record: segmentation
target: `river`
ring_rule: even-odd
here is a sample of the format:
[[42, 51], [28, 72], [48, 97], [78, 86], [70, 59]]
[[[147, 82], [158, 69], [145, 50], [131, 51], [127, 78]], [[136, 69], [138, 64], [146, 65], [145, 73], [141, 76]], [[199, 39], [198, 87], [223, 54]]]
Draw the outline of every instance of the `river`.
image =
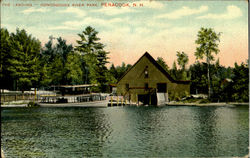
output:
[[98, 108], [82, 108], [78, 107], [58, 108], [1, 108], [1, 146], [7, 158], [20, 157], [49, 157], [62, 158], [103, 157], [225, 157], [244, 156], [248, 154], [249, 138], [249, 112], [248, 107], [208, 107], [173, 106], [169, 107], [120, 107]]

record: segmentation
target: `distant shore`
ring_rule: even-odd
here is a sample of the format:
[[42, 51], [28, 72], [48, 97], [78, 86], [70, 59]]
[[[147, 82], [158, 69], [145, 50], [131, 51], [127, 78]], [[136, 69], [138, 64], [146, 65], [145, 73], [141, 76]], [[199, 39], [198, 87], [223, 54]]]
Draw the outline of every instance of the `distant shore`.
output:
[[[89, 102], [71, 103], [39, 103], [37, 104], [41, 107], [107, 107], [108, 102], [102, 101], [92, 101], [94, 102]], [[169, 102], [168, 104], [167, 102], [165, 106], [198, 106], [202, 107], [215, 106], [223, 106], [227, 107], [242, 106], [249, 106], [249, 103], [243, 103], [233, 102], [225, 103], [227, 102], [213, 103], [193, 103], [175, 102]], [[24, 103], [15, 104], [17, 103], [10, 104], [12, 103], [6, 104], [1, 105], [1, 107], [28, 107], [28, 102], [22, 102]]]
[[249, 103], [245, 103], [233, 102], [225, 103], [227, 102], [214, 103], [210, 102], [212, 103], [192, 103], [176, 102], [172, 102], [165, 104], [168, 106], [224, 106], [228, 107], [237, 106], [249, 106]]

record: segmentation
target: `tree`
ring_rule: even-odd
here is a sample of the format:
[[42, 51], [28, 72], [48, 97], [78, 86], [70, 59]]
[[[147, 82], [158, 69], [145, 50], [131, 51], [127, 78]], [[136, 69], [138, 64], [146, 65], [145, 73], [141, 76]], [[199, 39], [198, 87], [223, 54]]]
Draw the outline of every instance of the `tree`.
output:
[[10, 88], [12, 85], [13, 80], [11, 76], [10, 75], [11, 72], [8, 70], [11, 65], [9, 61], [10, 57], [11, 59], [10, 52], [10, 37], [9, 33], [7, 29], [1, 28], [1, 37], [0, 58], [0, 84], [1, 84], [0, 88]]
[[188, 56], [186, 53], [182, 52], [181, 53], [177, 51], [177, 55], [176, 53], [177, 57], [177, 62], [178, 64], [181, 68], [181, 79], [186, 80], [187, 78], [187, 73], [185, 69], [186, 67], [186, 65], [188, 62], [189, 61]]
[[170, 71], [171, 76], [175, 79], [177, 80], [178, 78], [178, 72], [176, 64], [176, 63], [174, 60], [172, 67], [172, 69]]
[[207, 69], [208, 89], [208, 96], [210, 100], [211, 92], [211, 88], [209, 66], [210, 68], [210, 62], [214, 60], [213, 52], [214, 54], [218, 54], [219, 53], [218, 42], [220, 42], [220, 34], [222, 33], [217, 33], [211, 28], [204, 28], [202, 27], [198, 32], [198, 36], [197, 34], [198, 39], [194, 42], [199, 45], [198, 46], [196, 49], [195, 55], [197, 59], [202, 59], [205, 57], [206, 57]]
[[167, 72], [169, 71], [169, 67], [168, 66], [162, 57], [158, 57], [156, 61], [157, 61], [157, 63], [163, 67]]
[[81, 66], [80, 55], [72, 52], [67, 55], [67, 59], [65, 64], [65, 68], [66, 74], [67, 83], [73, 85], [77, 84], [81, 84], [82, 82], [82, 77], [83, 73], [81, 69]]
[[185, 70], [186, 66], [186, 65], [188, 62], [189, 61], [188, 56], [185, 52], [181, 52], [181, 54], [178, 50], [176, 56], [177, 54], [177, 62], [179, 66], [180, 66], [182, 70]]
[[206, 63], [201, 63], [197, 61], [198, 62], [196, 62], [189, 67], [189, 70], [191, 74], [191, 80], [190, 93], [195, 94], [199, 93], [203, 93], [207, 92], [208, 87], [207, 86], [207, 78], [206, 76], [207, 72], [207, 68], [206, 70], [207, 66]]
[[54, 45], [53, 47], [53, 40], [56, 39], [52, 36], [50, 36], [49, 39], [50, 40], [46, 43], [44, 48], [42, 49], [41, 54], [41, 60], [45, 62], [44, 65], [45, 63], [49, 64], [53, 62], [56, 56], [56, 49]]
[[118, 80], [118, 73], [116, 69], [116, 68], [113, 63], [112, 64], [109, 70], [110, 74], [112, 74], [115, 79]]
[[55, 53], [56, 51], [56, 55], [60, 56], [62, 59], [62, 60], [64, 67], [67, 59], [67, 55], [72, 51], [73, 51], [73, 48], [71, 44], [67, 45], [66, 40], [65, 40], [60, 37], [58, 38], [57, 39], [57, 43], [55, 49], [56, 49]]
[[21, 30], [17, 29], [16, 34], [12, 33], [10, 37], [10, 42], [11, 48], [9, 62], [11, 64], [8, 68], [8, 71], [10, 71], [13, 78], [17, 83], [18, 88], [23, 91], [24, 90], [28, 89], [33, 86], [33, 87], [37, 87], [37, 85], [39, 77], [39, 63], [38, 61], [41, 45], [40, 41], [27, 34], [25, 30]]
[[43, 78], [41, 85], [46, 86], [51, 84], [55, 85], [62, 84], [69, 84], [73, 81], [67, 77], [69, 77], [68, 73], [72, 71], [68, 67], [66, 72], [66, 61], [69, 66], [70, 62], [74, 62], [72, 64], [73, 66], [75, 61], [70, 61], [67, 58], [69, 54], [73, 51], [73, 48], [71, 44], [67, 44], [66, 40], [65, 40], [60, 37], [56, 39], [56, 43], [55, 44], [53, 43], [54, 37], [50, 36], [48, 42], [46, 43], [44, 48], [42, 49], [40, 59], [42, 63], [41, 70], [42, 80]]
[[248, 102], [249, 100], [249, 70], [248, 63], [244, 64], [245, 63], [241, 63], [241, 65], [238, 65], [236, 62], [235, 64], [235, 68], [233, 69], [232, 86], [230, 86], [231, 88], [232, 93], [233, 91], [232, 97], [234, 100], [235, 101], [244, 102]]
[[77, 35], [81, 38], [77, 42], [78, 46], [76, 46], [75, 50], [81, 54], [83, 56], [82, 61], [82, 69], [84, 72], [85, 83], [99, 84], [98, 85], [98, 91], [105, 91], [105, 87], [107, 84], [107, 80], [105, 76], [107, 75], [108, 71], [106, 65], [108, 62], [108, 56], [107, 58], [108, 53], [104, 49], [104, 45], [98, 41], [101, 39], [97, 37], [98, 32], [93, 28], [89, 26], [85, 28], [85, 30], [80, 34]]

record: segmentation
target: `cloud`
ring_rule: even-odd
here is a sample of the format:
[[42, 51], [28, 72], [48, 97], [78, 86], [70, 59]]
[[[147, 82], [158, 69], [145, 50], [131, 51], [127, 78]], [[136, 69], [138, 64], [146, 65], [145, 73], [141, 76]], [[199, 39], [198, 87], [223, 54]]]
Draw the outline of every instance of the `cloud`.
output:
[[29, 8], [25, 10], [22, 11], [22, 13], [27, 14], [38, 12], [42, 13], [47, 12], [50, 10], [46, 8], [31, 8], [33, 7]]
[[75, 28], [74, 27], [66, 26], [54, 26], [52, 27], [47, 28], [50, 30], [75, 30]]
[[113, 25], [117, 23], [123, 22], [123, 20], [119, 18], [115, 18], [108, 20], [106, 20], [98, 18], [87, 17], [81, 20], [78, 20], [66, 21], [60, 26], [54, 26], [47, 28], [50, 30], [77, 30], [82, 27], [88, 25], [97, 26], [97, 25], [99, 26], [112, 28], [116, 25]]
[[139, 34], [146, 34], [151, 32], [152, 31], [144, 27], [139, 27], [135, 29], [135, 32]]
[[188, 7], [185, 6], [180, 9], [174, 11], [170, 13], [165, 14], [157, 16], [157, 18], [161, 18], [174, 19], [178, 19], [184, 16], [188, 16], [190, 15], [202, 13], [207, 11], [208, 9], [208, 7], [206, 6], [201, 6], [200, 8], [196, 9], [192, 9]]
[[236, 7], [238, 6], [231, 5], [229, 6], [227, 6], [227, 11], [225, 13], [221, 14], [208, 14], [201, 16], [197, 17], [197, 19], [232, 19], [242, 16], [242, 12], [241, 12], [240, 8]]
[[57, 11], [60, 13], [69, 13], [74, 14], [78, 17], [82, 17], [86, 16], [86, 12], [85, 11], [78, 8], [70, 7], [69, 7], [66, 9]]

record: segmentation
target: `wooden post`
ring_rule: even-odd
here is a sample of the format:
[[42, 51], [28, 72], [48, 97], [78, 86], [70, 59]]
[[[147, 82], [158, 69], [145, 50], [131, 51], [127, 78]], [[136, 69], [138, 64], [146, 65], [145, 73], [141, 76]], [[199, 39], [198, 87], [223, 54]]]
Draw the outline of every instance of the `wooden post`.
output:
[[34, 100], [36, 100], [37, 99], [36, 94], [36, 89], [35, 87], [34, 94]]
[[138, 99], [137, 92], [135, 96], [136, 96], [136, 103], [138, 106], [139, 102], [138, 104]]
[[123, 96], [121, 99], [121, 106], [123, 106]]
[[119, 103], [119, 96], [117, 96], [117, 107]]
[[113, 104], [113, 96], [111, 96], [111, 107]]
[[149, 95], [149, 103], [151, 106], [151, 95]]

